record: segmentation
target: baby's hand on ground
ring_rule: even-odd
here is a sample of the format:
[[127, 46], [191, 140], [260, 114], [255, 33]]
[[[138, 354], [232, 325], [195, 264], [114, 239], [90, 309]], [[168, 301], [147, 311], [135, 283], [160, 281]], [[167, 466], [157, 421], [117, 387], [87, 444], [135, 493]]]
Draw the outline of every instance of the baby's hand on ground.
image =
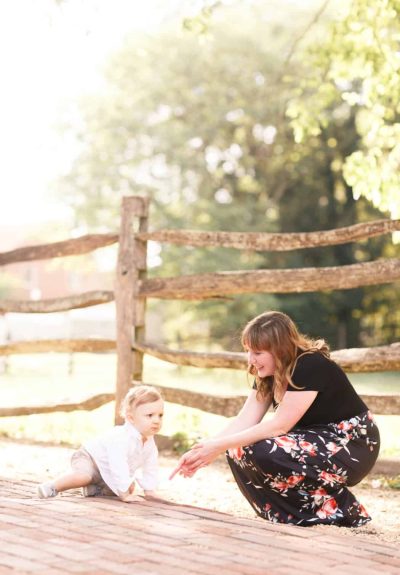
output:
[[140, 502], [144, 501], [142, 500], [144, 499], [139, 496], [131, 494], [123, 496], [120, 496], [120, 500], [126, 503]]

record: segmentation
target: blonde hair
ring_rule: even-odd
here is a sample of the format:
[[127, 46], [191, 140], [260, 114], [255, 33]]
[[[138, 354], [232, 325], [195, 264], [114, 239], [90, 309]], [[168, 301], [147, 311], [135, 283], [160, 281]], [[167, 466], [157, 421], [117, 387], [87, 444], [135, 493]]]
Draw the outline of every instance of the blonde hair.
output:
[[297, 360], [301, 354], [319, 352], [329, 359], [329, 347], [324, 339], [312, 339], [300, 333], [291, 318], [282, 312], [270, 311], [259, 315], [247, 323], [242, 333], [241, 340], [243, 347], [255, 351], [269, 351], [274, 357], [276, 368], [273, 376], [262, 378], [258, 376], [254, 366], [249, 365], [248, 372], [254, 376], [258, 392], [264, 397], [281, 398], [288, 385], [300, 390], [293, 382], [292, 376]]
[[128, 412], [131, 412], [135, 408], [142, 404], [151, 403], [163, 399], [161, 393], [155, 388], [151, 386], [147, 385], [140, 385], [130, 389], [123, 400], [121, 406], [120, 413], [122, 417], [126, 418]]

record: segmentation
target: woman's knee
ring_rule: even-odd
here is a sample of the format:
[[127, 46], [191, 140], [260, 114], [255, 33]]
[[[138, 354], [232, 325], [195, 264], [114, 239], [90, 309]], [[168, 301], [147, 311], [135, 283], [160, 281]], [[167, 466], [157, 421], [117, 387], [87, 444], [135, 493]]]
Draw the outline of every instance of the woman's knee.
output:
[[264, 470], [272, 466], [274, 458], [274, 454], [266, 441], [262, 440], [254, 444], [245, 447], [246, 458], [250, 459], [254, 464], [257, 467]]

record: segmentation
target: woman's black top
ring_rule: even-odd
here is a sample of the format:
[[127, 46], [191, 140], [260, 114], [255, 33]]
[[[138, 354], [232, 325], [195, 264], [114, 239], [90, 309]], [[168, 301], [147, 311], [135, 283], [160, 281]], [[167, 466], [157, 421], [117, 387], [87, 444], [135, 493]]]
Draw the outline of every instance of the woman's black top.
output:
[[296, 427], [317, 424], [335, 423], [359, 415], [369, 409], [357, 393], [346, 375], [339, 365], [318, 352], [313, 352], [300, 355], [292, 375], [292, 381], [300, 390], [289, 385], [287, 391], [293, 392], [308, 391], [318, 391], [317, 396], [302, 418], [297, 422]]

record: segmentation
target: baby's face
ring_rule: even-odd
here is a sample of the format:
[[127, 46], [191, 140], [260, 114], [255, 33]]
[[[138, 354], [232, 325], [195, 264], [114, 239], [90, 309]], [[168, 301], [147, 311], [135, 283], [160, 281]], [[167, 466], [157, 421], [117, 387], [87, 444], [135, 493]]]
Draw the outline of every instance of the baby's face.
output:
[[143, 436], [146, 437], [152, 436], [159, 432], [161, 428], [164, 409], [164, 403], [161, 399], [153, 402], [142, 404], [132, 408], [128, 415], [128, 419]]

